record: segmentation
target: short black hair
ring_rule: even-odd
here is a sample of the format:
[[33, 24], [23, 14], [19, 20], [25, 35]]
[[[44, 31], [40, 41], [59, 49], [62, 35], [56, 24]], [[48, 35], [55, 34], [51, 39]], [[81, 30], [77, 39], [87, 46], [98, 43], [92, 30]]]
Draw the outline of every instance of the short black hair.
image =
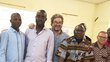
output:
[[45, 10], [41, 9], [42, 10], [38, 10], [36, 15], [37, 17], [38, 13], [42, 13], [46, 15], [47, 17], [47, 14]]
[[12, 13], [11, 15], [11, 19], [13, 19], [13, 17], [18, 16], [20, 16], [21, 17], [19, 13]]
[[108, 28], [107, 31], [108, 34], [110, 32], [110, 28]]

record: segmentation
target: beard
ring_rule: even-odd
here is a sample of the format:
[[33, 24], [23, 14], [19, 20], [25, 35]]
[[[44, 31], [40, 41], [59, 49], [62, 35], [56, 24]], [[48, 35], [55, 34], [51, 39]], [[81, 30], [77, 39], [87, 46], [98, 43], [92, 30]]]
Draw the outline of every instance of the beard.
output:
[[41, 20], [36, 19], [36, 24], [38, 27], [42, 27], [43, 29], [44, 25], [45, 22]]
[[61, 27], [55, 27], [54, 30], [57, 31], [61, 31]]

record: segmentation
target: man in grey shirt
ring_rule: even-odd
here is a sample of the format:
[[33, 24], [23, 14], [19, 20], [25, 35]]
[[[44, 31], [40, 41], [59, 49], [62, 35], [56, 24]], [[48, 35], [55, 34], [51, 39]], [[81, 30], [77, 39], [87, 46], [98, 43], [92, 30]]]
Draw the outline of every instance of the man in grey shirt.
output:
[[68, 35], [62, 31], [63, 20], [63, 16], [59, 14], [54, 14], [51, 18], [51, 24], [52, 28], [50, 29], [53, 31], [54, 35], [54, 49], [53, 58], [53, 62], [58, 62], [58, 56], [56, 56], [57, 51], [59, 46], [60, 46], [61, 43], [64, 39], [69, 37], [69, 35]]

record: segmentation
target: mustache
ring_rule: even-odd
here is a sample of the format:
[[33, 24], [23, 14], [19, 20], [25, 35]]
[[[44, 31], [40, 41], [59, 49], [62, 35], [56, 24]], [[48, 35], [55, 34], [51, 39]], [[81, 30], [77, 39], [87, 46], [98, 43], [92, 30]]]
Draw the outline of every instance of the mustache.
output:
[[36, 22], [37, 26], [42, 27], [44, 27], [44, 24], [45, 22], [41, 20], [36, 19]]

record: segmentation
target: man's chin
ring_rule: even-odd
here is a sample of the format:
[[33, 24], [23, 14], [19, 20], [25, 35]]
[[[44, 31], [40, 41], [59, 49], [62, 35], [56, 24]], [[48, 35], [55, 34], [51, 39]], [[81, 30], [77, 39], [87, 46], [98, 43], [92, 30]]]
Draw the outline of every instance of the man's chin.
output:
[[58, 31], [62, 29], [58, 28], [55, 28], [55, 30], [59, 30]]
[[55, 31], [59, 31], [61, 30], [55, 29]]

